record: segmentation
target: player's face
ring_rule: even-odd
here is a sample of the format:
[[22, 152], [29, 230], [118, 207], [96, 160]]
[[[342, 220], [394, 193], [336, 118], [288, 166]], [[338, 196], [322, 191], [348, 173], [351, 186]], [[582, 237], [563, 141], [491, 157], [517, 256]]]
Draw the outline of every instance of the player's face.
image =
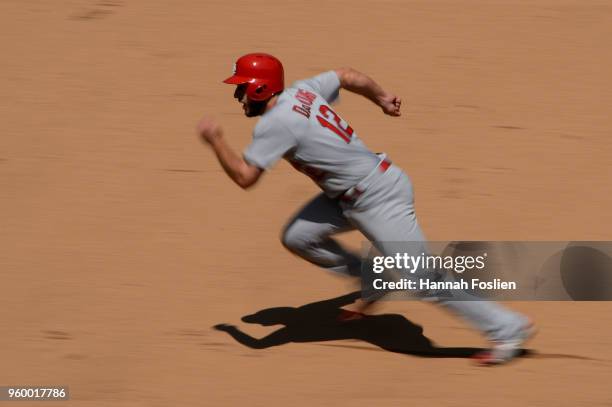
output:
[[248, 85], [244, 84], [242, 85], [237, 85], [236, 89], [234, 93], [234, 98], [241, 104], [246, 116], [249, 116], [248, 110], [249, 110], [248, 104], [249, 105], [246, 94], [246, 89]]
[[267, 101], [259, 102], [249, 101], [246, 94], [247, 83], [242, 85], [238, 85], [234, 93], [234, 97], [242, 106], [244, 113], [247, 117], [253, 117], [261, 115], [265, 112]]

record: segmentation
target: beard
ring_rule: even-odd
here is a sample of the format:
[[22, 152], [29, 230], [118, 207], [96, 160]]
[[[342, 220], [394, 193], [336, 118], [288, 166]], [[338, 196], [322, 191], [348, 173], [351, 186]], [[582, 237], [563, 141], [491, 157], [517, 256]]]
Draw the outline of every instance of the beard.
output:
[[246, 106], [245, 113], [246, 117], [254, 117], [262, 115], [265, 111], [268, 101], [268, 100], [264, 101], [249, 101]]

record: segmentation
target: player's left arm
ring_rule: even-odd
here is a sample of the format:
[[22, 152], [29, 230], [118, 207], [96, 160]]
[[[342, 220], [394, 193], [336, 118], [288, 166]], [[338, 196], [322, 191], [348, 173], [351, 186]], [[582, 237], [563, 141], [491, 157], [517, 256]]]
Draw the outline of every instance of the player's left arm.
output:
[[349, 91], [365, 97], [380, 107], [385, 114], [392, 116], [401, 116], [401, 99], [394, 94], [387, 91], [371, 78], [365, 74], [350, 67], [334, 69], [340, 83], [340, 87]]
[[223, 132], [220, 126], [209, 118], [203, 118], [198, 125], [197, 130], [202, 140], [212, 148], [219, 162], [226, 173], [234, 182], [242, 188], [246, 189], [254, 185], [261, 177], [263, 170], [255, 166], [248, 163], [227, 144], [223, 137]]

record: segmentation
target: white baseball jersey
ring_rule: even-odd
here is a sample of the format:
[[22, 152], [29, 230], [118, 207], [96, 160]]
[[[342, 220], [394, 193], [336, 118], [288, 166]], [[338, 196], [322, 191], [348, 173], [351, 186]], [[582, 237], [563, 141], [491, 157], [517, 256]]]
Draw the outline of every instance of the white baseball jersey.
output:
[[284, 158], [297, 169], [312, 178], [328, 196], [334, 198], [354, 186], [374, 169], [380, 160], [378, 156], [367, 149], [354, 130], [334, 112], [330, 105], [338, 96], [340, 85], [339, 79], [335, 71], [328, 71], [312, 78], [296, 82], [280, 94], [276, 105], [262, 116], [253, 131], [253, 140], [244, 153], [244, 157], [247, 162], [262, 169], [270, 169], [280, 158]]

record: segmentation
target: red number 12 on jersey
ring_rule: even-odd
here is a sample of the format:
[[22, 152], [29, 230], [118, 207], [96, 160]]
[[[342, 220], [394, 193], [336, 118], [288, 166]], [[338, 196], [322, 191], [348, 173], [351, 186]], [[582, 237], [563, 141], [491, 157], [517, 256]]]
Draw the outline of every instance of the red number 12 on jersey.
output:
[[[317, 119], [322, 126], [328, 128], [345, 141], [346, 143], [350, 143], [353, 134], [353, 130], [347, 123], [345, 127], [342, 126], [342, 120], [329, 106], [325, 105], [320, 105], [319, 111], [323, 116], [316, 115]], [[334, 120], [335, 124], [334, 124], [326, 119]]]

